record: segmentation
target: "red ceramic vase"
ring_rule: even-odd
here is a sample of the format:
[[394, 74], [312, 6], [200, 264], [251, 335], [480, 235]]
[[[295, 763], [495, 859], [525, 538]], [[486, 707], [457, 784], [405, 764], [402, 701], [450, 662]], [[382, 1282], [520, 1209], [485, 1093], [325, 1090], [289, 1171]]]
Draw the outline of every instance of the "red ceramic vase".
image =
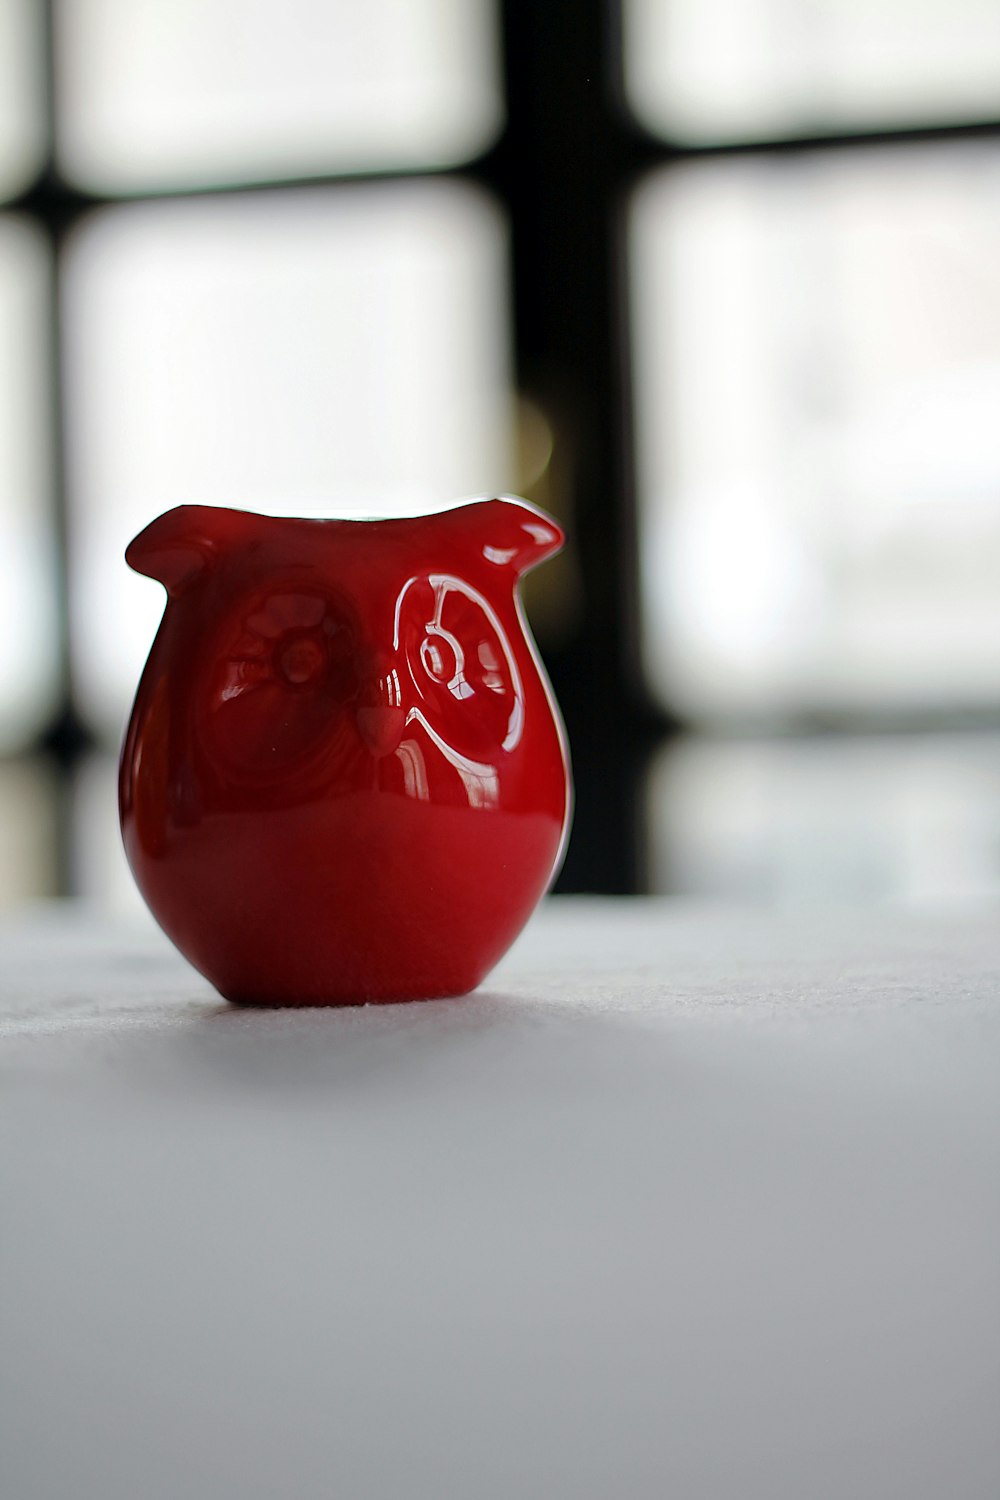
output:
[[395, 520], [280, 519], [226, 509], [184, 505], [160, 517], [135, 538], [125, 553], [130, 566], [167, 587], [167, 606], [140, 683], [120, 759], [120, 815], [127, 856], [138, 886], [158, 922], [189, 961], [229, 1000], [249, 1004], [328, 1005], [459, 995], [475, 987], [517, 936], [558, 869], [568, 829], [570, 786], [565, 734], [517, 595], [520, 574], [560, 548], [563, 534], [547, 516], [520, 500], [490, 499], [429, 516]]

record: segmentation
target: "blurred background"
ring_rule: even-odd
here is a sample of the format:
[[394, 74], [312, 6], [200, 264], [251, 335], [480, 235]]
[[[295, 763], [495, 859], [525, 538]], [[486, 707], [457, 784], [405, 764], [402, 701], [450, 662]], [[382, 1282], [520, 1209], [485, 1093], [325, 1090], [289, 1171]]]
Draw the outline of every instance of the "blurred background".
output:
[[189, 500], [271, 511], [410, 512], [481, 492], [520, 492], [555, 513], [570, 533], [568, 552], [528, 580], [528, 610], [569, 723], [579, 798], [561, 890], [649, 891], [787, 900], [956, 894], [1000, 890], [1000, 9], [994, 0], [194, 0], [0, 0], [0, 905], [57, 893], [136, 904], [118, 844], [114, 781], [119, 734], [163, 604], [160, 589], [125, 569], [123, 546], [155, 513]]

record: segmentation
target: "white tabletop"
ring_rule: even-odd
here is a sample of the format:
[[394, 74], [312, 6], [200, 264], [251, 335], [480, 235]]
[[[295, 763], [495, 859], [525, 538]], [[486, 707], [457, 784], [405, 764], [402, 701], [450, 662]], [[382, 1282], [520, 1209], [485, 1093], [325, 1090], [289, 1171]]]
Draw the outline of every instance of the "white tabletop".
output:
[[461, 1001], [335, 1012], [246, 1013], [225, 1008], [151, 929], [109, 925], [85, 910], [44, 909], [9, 921], [0, 934], [0, 1490], [6, 1500], [514, 1500], [785, 1500], [998, 1500], [1000, 1482], [1000, 911], [755, 914], [653, 903], [551, 902], [481, 993]]

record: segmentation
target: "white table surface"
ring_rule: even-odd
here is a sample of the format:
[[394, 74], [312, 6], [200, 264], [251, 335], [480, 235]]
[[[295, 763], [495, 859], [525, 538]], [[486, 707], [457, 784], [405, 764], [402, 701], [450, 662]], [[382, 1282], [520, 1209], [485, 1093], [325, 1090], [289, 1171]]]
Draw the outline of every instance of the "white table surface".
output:
[[0, 1487], [4, 1500], [381, 1500], [396, 1497], [526, 1500], [749, 1500], [998, 1500], [1000, 1477], [1000, 909], [766, 914], [644, 902], [550, 902], [482, 992], [462, 1001], [335, 1012], [238, 1013], [225, 1007], [150, 928], [112, 926], [86, 910], [39, 909], [0, 927]]

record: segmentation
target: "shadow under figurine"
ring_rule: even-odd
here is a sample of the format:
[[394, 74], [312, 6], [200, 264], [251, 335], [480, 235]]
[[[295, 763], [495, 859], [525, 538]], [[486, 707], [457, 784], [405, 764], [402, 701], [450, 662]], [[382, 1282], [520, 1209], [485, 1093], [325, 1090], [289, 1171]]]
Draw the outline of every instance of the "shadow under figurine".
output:
[[187, 959], [229, 1000], [250, 1005], [332, 1005], [459, 995], [475, 988], [515, 939], [558, 870], [568, 830], [571, 792], [565, 733], [517, 597], [519, 575], [560, 548], [563, 535], [550, 518], [521, 500], [488, 499], [418, 518], [375, 520], [284, 519], [204, 506], [180, 506], [151, 523], [126, 549], [129, 566], [165, 584], [167, 606], [139, 685], [120, 760], [120, 814], [126, 853], [137, 884], [156, 919]]

